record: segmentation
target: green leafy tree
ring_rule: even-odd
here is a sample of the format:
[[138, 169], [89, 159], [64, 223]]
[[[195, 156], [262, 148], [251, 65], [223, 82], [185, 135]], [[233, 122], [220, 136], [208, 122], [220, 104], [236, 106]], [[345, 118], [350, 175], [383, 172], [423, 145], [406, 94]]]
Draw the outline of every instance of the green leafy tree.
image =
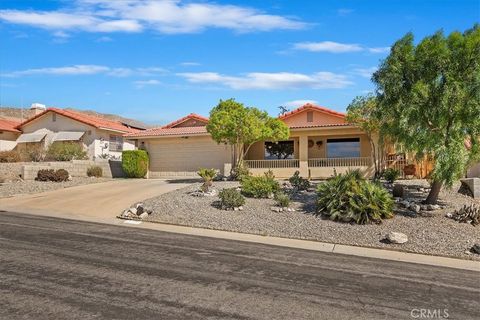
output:
[[271, 117], [265, 112], [253, 107], [247, 107], [233, 99], [220, 100], [219, 104], [211, 110], [207, 130], [216, 142], [228, 144], [232, 146], [232, 156], [234, 168], [242, 166], [242, 162], [250, 147], [256, 142], [265, 140], [272, 141], [276, 141], [288, 139], [289, 135], [289, 129], [283, 122], [276, 118]]
[[[425, 38], [415, 46], [413, 34], [409, 33], [394, 44], [389, 55], [381, 64], [379, 70], [373, 75], [373, 80], [376, 85], [379, 104], [376, 110], [377, 117], [383, 119], [381, 131], [403, 146], [405, 150], [415, 153], [419, 158], [429, 154], [434, 160], [434, 168], [431, 177], [432, 188], [425, 203], [435, 203], [443, 184], [450, 186], [465, 173], [469, 164], [480, 158], [479, 140], [480, 136], [480, 29], [478, 24], [471, 29], [464, 32], [454, 32], [447, 36], [440, 31], [431, 36]], [[469, 141], [470, 147], [466, 148], [466, 141]]]
[[371, 154], [374, 164], [375, 171], [374, 175], [374, 179], [380, 179], [382, 169], [381, 165], [383, 158], [383, 140], [379, 133], [381, 125], [381, 118], [375, 117], [375, 112], [377, 108], [378, 102], [377, 98], [371, 94], [366, 96], [357, 96], [350, 104], [347, 108], [347, 113], [346, 117], [347, 121], [356, 125], [362, 129], [362, 130], [367, 136], [371, 149]]

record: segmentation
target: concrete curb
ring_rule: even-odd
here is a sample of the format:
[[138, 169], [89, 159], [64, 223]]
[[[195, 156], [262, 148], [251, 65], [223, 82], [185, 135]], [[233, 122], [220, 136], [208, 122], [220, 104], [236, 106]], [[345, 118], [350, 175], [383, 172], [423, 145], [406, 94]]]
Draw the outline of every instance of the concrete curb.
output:
[[352, 246], [314, 241], [266, 236], [207, 229], [159, 223], [143, 223], [138, 225], [124, 224], [123, 222], [120, 224], [135, 228], [140, 228], [189, 235], [202, 236], [223, 239], [265, 244], [269, 245], [332, 253], [387, 260], [428, 265], [434, 266], [468, 270], [480, 272], [480, 262], [476, 261], [411, 253], [382, 249]]

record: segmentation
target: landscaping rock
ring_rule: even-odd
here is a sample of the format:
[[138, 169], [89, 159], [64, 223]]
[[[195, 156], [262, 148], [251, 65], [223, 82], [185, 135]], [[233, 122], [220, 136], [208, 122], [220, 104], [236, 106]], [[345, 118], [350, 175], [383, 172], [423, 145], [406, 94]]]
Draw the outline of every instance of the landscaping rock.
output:
[[427, 209], [428, 211], [432, 211], [439, 210], [441, 208], [440, 205], [435, 204], [431, 205], [433, 204], [429, 204], [428, 206], [427, 204]]
[[398, 232], [391, 232], [386, 235], [386, 239], [391, 243], [398, 244], [402, 244], [407, 242], [408, 240], [408, 238], [406, 234]]
[[148, 213], [144, 212], [138, 216], [139, 218], [143, 220], [144, 219], [148, 218]]
[[138, 215], [137, 213], [137, 209], [133, 207], [131, 208], [130, 208], [127, 210], [133, 214]]
[[422, 210], [421, 209], [420, 205], [413, 203], [408, 207], [411, 211], [412, 211], [416, 213], [418, 213]]
[[404, 190], [405, 190], [403, 186], [398, 184], [395, 184], [393, 188], [392, 193], [393, 197], [399, 198], [403, 198], [405, 193]]
[[269, 209], [271, 209], [271, 211], [277, 212], [281, 212], [284, 210], [280, 207], [273, 206]]
[[470, 250], [473, 253], [480, 255], [480, 243], [475, 243], [477, 244], [474, 244]]

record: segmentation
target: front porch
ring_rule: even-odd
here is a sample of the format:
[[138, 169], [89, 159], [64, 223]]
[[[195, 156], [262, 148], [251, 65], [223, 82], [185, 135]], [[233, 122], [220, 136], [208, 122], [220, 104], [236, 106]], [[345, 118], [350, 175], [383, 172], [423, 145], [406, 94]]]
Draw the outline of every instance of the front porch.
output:
[[301, 176], [316, 179], [327, 179], [337, 173], [343, 173], [350, 169], [359, 169], [367, 176], [372, 176], [374, 172], [374, 162], [371, 156], [371, 148], [367, 136], [356, 128], [350, 127], [331, 128], [317, 128], [308, 130], [292, 130], [290, 139], [286, 141], [274, 142], [263, 141], [252, 145], [246, 156], [245, 164], [254, 175], [260, 175], [271, 169], [277, 178], [290, 178], [298, 170]]

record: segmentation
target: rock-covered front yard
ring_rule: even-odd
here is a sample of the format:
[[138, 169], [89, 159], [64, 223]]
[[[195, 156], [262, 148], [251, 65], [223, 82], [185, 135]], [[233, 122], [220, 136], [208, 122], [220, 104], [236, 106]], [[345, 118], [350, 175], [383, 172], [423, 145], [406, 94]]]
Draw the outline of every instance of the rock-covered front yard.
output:
[[0, 198], [9, 197], [22, 194], [30, 194], [37, 193], [59, 189], [94, 183], [105, 182], [111, 180], [110, 178], [79, 177], [73, 177], [71, 181], [59, 182], [47, 182], [28, 180], [30, 181], [19, 180], [21, 179], [0, 183]]
[[[475, 203], [480, 204], [480, 201], [458, 193], [459, 185], [450, 190], [443, 190], [440, 199], [445, 208], [427, 211], [414, 212], [398, 203], [395, 217], [380, 224], [359, 225], [335, 222], [323, 219], [315, 214], [315, 203], [316, 195], [313, 190], [298, 193], [293, 197], [291, 206], [295, 211], [272, 212], [273, 199], [257, 199], [247, 198], [242, 211], [226, 211], [218, 208], [218, 197], [194, 197], [190, 193], [199, 189], [201, 183], [196, 183], [184, 188], [144, 201], [144, 205], [152, 209], [153, 213], [147, 217], [145, 221], [168, 223], [189, 226], [273, 236], [313, 240], [342, 244], [383, 248], [426, 254], [448, 256], [480, 260], [480, 256], [469, 253], [469, 249], [476, 243], [480, 243], [480, 226], [475, 227], [470, 224], [456, 222], [445, 215], [466, 204]], [[409, 186], [404, 197], [412, 202], [425, 198], [427, 184], [424, 180], [398, 182]], [[389, 232], [399, 232], [408, 235], [408, 242], [403, 244], [392, 244], [384, 239]], [[238, 186], [237, 182], [215, 182], [214, 187], [219, 190]]]

